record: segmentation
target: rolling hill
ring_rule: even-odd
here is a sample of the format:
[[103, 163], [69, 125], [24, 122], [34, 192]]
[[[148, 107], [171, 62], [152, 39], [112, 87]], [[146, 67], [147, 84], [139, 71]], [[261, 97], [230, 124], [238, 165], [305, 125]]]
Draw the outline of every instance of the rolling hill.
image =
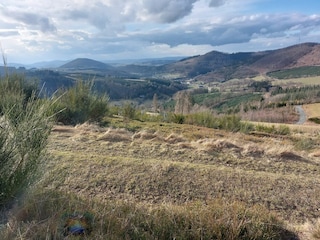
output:
[[71, 61], [59, 67], [61, 69], [78, 69], [76, 70], [85, 69], [93, 69], [102, 70], [113, 69], [113, 67], [102, 62], [86, 58], [78, 58], [76, 59]]
[[107, 76], [128, 77], [132, 77], [132, 74], [117, 68], [105, 63], [91, 59], [85, 58], [78, 58], [64, 64], [58, 68], [56, 69], [59, 71], [72, 73], [96, 75], [100, 75], [104, 76], [109, 75]]
[[287, 69], [293, 69], [308, 66], [320, 66], [320, 44], [316, 43], [305, 43], [274, 50], [255, 52], [224, 53], [217, 51], [212, 51], [205, 54], [186, 58], [174, 62], [155, 65], [136, 63], [117, 67], [98, 61], [86, 58], [79, 58], [62, 65], [58, 69], [62, 71], [95, 71], [114, 76], [139, 77], [152, 77], [173, 76], [170, 78], [188, 79], [192, 78], [199, 81], [208, 82], [216, 81], [221, 82], [234, 78], [242, 78], [253, 77], [266, 74], [270, 72]]

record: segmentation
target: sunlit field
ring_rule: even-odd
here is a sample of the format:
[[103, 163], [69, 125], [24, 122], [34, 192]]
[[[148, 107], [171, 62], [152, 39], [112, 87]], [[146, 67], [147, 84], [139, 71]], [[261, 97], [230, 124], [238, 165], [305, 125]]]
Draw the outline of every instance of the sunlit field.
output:
[[[228, 239], [288, 239], [294, 235], [313, 236], [319, 231], [317, 225], [320, 191], [319, 134], [302, 130], [284, 136], [235, 133], [188, 125], [161, 123], [152, 123], [133, 121], [122, 123], [121, 119], [110, 119], [114, 127], [103, 127], [85, 124], [74, 127], [56, 126], [51, 136], [48, 151], [49, 155], [42, 179], [17, 207], [13, 211], [13, 216], [5, 233], [6, 239], [15, 238], [18, 230], [26, 240], [37, 235], [39, 240], [48, 237], [59, 239], [63, 222], [62, 217], [66, 212], [89, 212], [96, 218], [88, 239], [122, 239], [173, 239], [185, 239], [191, 236], [195, 239]], [[113, 128], [122, 125], [127, 128]]]
[[273, 81], [273, 85], [281, 85], [279, 86], [286, 85], [304, 85], [302, 86], [309, 85], [320, 85], [320, 77], [318, 76], [314, 76], [316, 77], [307, 77], [297, 78], [287, 79], [275, 80]]

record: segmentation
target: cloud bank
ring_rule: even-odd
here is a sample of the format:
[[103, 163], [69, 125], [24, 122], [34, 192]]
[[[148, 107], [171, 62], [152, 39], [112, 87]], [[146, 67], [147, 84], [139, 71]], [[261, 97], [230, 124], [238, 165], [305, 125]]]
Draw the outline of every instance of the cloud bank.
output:
[[[139, 0], [135, 1], [127, 0], [98, 0], [94, 1], [76, 0], [37, 1], [33, 0], [4, 0], [0, 5], [0, 41], [9, 59], [32, 62], [42, 60], [65, 59], [72, 59], [76, 57], [90, 57], [100, 60], [122, 58], [136, 58], [174, 56], [179, 55], [184, 56], [202, 54], [212, 50], [237, 51], [261, 50], [281, 47], [304, 41], [318, 41], [320, 33], [320, 15], [311, 11], [317, 6], [287, 11], [287, 2], [281, 0], [277, 1], [278, 12], [273, 11], [274, 0], [244, 0], [240, 2], [236, 0]], [[260, 4], [270, 2], [270, 12], [266, 7], [259, 9]]]

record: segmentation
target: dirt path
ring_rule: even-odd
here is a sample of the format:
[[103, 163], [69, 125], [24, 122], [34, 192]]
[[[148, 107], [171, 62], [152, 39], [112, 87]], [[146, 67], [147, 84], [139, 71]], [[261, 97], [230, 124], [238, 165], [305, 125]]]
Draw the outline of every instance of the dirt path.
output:
[[299, 115], [299, 119], [297, 123], [295, 124], [301, 125], [305, 123], [307, 119], [306, 113], [305, 112], [302, 106], [300, 105], [296, 106], [295, 107], [295, 108]]

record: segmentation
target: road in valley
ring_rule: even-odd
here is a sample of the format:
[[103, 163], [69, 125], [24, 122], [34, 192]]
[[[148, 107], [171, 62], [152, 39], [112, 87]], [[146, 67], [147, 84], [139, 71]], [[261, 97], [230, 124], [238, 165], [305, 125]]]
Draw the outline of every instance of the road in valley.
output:
[[296, 106], [295, 107], [295, 108], [299, 115], [299, 119], [298, 122], [295, 123], [301, 125], [304, 124], [306, 122], [307, 118], [306, 114], [302, 106], [300, 105]]

